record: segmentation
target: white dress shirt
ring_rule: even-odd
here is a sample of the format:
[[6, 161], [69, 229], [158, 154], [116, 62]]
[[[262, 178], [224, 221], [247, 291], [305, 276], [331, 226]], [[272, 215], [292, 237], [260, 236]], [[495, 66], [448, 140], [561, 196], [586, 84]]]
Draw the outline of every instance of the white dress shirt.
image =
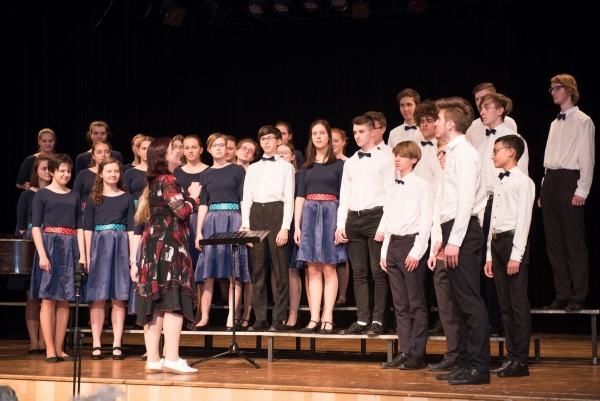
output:
[[[395, 183], [395, 176], [394, 161], [383, 152], [374, 147], [365, 153], [370, 153], [371, 157], [359, 157], [357, 152], [344, 163], [343, 173], [338, 211], [337, 228], [341, 229], [345, 228], [348, 211], [359, 211], [385, 205], [387, 200], [393, 192]], [[377, 230], [384, 232], [383, 218]]]
[[417, 142], [423, 139], [422, 133], [416, 124], [414, 126], [418, 128], [406, 130], [407, 124], [403, 124], [391, 130], [388, 139], [388, 146], [393, 149], [395, 145], [401, 142], [406, 141], [413, 141]]
[[420, 260], [427, 250], [432, 222], [433, 200], [432, 189], [428, 182], [412, 172], [401, 179], [405, 184], [398, 183], [393, 193], [391, 198], [386, 205], [384, 214], [382, 218], [385, 224], [385, 238], [383, 243], [381, 252], [382, 258], [386, 258], [391, 236], [392, 235], [406, 235], [418, 233], [414, 240], [414, 244], [409, 254], [413, 258]]
[[[495, 134], [491, 134], [486, 137], [484, 133], [484, 138], [486, 138], [479, 149], [479, 153], [482, 163], [482, 176], [484, 181], [487, 194], [493, 194], [495, 186], [500, 180], [499, 175], [503, 170], [499, 168], [495, 168], [492, 159], [492, 155], [495, 141], [501, 137], [509, 135], [515, 135], [520, 136], [519, 134], [507, 127], [504, 122], [495, 128]], [[519, 160], [518, 163], [519, 168], [528, 176], [528, 165], [529, 159], [527, 143], [524, 139], [525, 147], [523, 154]]]
[[247, 170], [244, 183], [242, 209], [242, 227], [250, 228], [250, 210], [253, 203], [266, 203], [279, 201], [284, 203], [283, 219], [281, 228], [289, 230], [293, 215], [294, 194], [295, 186], [295, 173], [292, 164], [287, 162], [275, 155], [275, 161], [269, 161], [261, 160], [250, 165]]
[[[467, 130], [466, 135], [469, 142], [478, 150], [485, 141], [486, 137], [485, 134], [488, 127], [483, 124], [481, 118], [477, 118], [479, 119], [474, 120], [469, 129]], [[515, 120], [508, 116], [506, 116], [504, 120], [504, 124], [509, 128], [515, 132], [518, 132], [517, 126]]]
[[494, 194], [492, 214], [488, 239], [486, 261], [492, 261], [492, 256], [491, 249], [492, 233], [500, 233], [512, 230], [515, 230], [512, 249], [510, 259], [516, 261], [521, 262], [526, 249], [531, 220], [535, 194], [535, 184], [528, 176], [521, 171], [519, 167], [515, 167], [509, 170], [510, 175], [505, 177], [496, 184]]
[[395, 158], [392, 148], [385, 144], [386, 143], [382, 141], [381, 143], [376, 145], [376, 146], [379, 150], [383, 152], [393, 159]]
[[422, 142], [427, 142], [424, 140], [416, 142], [421, 151], [421, 158], [414, 169], [415, 174], [424, 179], [433, 187], [441, 179], [442, 171], [437, 155], [438, 152], [437, 141], [434, 137], [431, 141], [433, 145], [423, 145]]
[[577, 188], [574, 195], [587, 198], [591, 187], [595, 160], [595, 127], [589, 116], [582, 112], [575, 106], [565, 112], [566, 116], [564, 120], [555, 119], [551, 125], [544, 158], [544, 168], [554, 170], [563, 169], [580, 171], [580, 177], [577, 183]]
[[[433, 224], [437, 225], [454, 220], [453, 226], [448, 243], [460, 247], [465, 236], [471, 216], [479, 215], [484, 211], [486, 204], [486, 194], [481, 175], [481, 163], [478, 153], [467, 140], [465, 135], [460, 135], [448, 143], [443, 182], [440, 191], [440, 195], [436, 197], [434, 209]], [[432, 243], [442, 242], [441, 228], [437, 227], [431, 230], [436, 235], [432, 239]]]

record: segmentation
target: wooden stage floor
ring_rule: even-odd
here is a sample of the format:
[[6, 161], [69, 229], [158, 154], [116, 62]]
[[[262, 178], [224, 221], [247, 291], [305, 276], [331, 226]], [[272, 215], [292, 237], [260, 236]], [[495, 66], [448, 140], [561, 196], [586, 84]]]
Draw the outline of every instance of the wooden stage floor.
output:
[[[115, 385], [125, 393], [127, 401], [250, 400], [320, 401], [471, 400], [600, 400], [600, 370], [590, 364], [590, 336], [546, 335], [541, 342], [542, 363], [538, 365], [530, 364], [530, 377], [511, 379], [503, 379], [492, 376], [492, 384], [483, 386], [452, 386], [434, 379], [434, 373], [423, 370], [413, 372], [380, 369], [378, 364], [386, 359], [386, 341], [368, 341], [367, 358], [360, 358], [360, 341], [318, 339], [316, 359], [310, 359], [308, 351], [296, 352], [294, 339], [278, 339], [274, 363], [267, 363], [265, 349], [259, 358], [255, 356], [255, 338], [238, 337], [241, 348], [262, 366], [257, 370], [241, 358], [231, 357], [213, 360], [198, 366], [200, 374], [189, 376], [166, 374], [147, 375], [143, 371], [144, 363], [136, 361], [135, 356], [143, 352], [141, 335], [125, 335], [124, 350], [131, 356], [122, 361], [114, 361], [109, 358], [99, 361], [92, 361], [88, 358], [91, 353], [90, 338], [86, 338], [83, 352], [82, 395], [88, 395], [95, 389], [104, 385]], [[20, 401], [68, 401], [72, 392], [72, 363], [46, 364], [42, 355], [27, 355], [27, 341], [0, 341], [0, 383], [12, 386], [17, 392]], [[188, 362], [204, 357], [203, 340], [197, 336], [182, 336], [182, 355]], [[444, 342], [430, 341], [428, 345], [428, 362], [438, 361], [444, 349]], [[216, 352], [228, 346], [229, 338], [216, 336], [213, 344]], [[492, 345], [493, 361], [498, 362], [498, 348]], [[111, 339], [106, 335], [103, 344], [111, 344]], [[307, 351], [310, 345], [306, 340], [302, 348]], [[105, 347], [105, 354], [110, 353], [110, 347]], [[262, 345], [266, 349], [266, 338]]]

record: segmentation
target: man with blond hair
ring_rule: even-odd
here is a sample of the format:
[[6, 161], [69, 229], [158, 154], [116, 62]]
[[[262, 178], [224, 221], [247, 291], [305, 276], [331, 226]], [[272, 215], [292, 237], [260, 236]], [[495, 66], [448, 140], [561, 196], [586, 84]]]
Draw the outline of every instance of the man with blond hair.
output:
[[584, 207], [592, 182], [595, 157], [595, 146], [594, 141], [595, 127], [591, 119], [576, 106], [580, 97], [575, 78], [567, 74], [560, 74], [550, 80], [551, 86], [549, 90], [555, 104], [559, 105], [560, 111], [551, 125], [544, 158], [545, 175], [538, 204], [542, 209], [548, 257], [553, 271], [556, 294], [555, 300], [544, 309], [563, 309], [570, 311], [583, 309], [588, 291], [588, 256], [585, 240]]

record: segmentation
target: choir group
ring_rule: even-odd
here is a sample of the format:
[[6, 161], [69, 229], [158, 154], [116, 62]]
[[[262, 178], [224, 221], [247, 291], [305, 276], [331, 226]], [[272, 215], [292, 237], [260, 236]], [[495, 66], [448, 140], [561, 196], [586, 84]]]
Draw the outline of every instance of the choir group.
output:
[[[358, 319], [339, 333], [377, 336], [386, 332], [386, 301], [391, 290], [401, 352], [381, 367], [413, 370], [425, 368], [429, 302], [427, 281], [432, 281], [447, 349], [441, 362], [426, 366], [430, 371], [450, 371], [435, 377], [453, 384], [489, 384], [491, 372], [501, 377], [527, 376], [531, 323], [527, 294], [529, 255], [528, 238], [536, 187], [528, 175], [529, 150], [511, 117], [512, 101], [487, 82], [473, 88], [479, 119], [467, 100], [457, 97], [423, 101], [413, 89], [404, 89], [396, 97], [405, 123], [390, 132], [387, 144], [382, 140], [387, 129], [385, 115], [372, 111], [352, 119], [353, 138], [360, 149], [348, 159], [344, 154], [348, 136], [321, 118], [312, 123], [305, 155], [293, 148], [291, 127], [283, 121], [260, 128], [257, 141], [213, 133], [205, 143], [214, 163], [210, 167], [200, 161], [205, 144], [195, 135], [156, 139], [140, 134], [132, 138], [133, 163], [124, 165], [122, 155], [111, 148], [109, 126], [101, 121], [93, 121], [86, 135], [92, 148], [76, 157], [73, 190], [68, 188], [74, 163], [68, 155], [54, 153], [55, 133], [47, 128], [38, 133], [39, 152], [24, 159], [16, 184], [24, 191], [19, 199], [17, 231], [25, 238], [34, 239], [36, 251], [30, 283], [11, 281], [13, 287], [29, 291], [26, 315], [32, 353], [45, 351], [47, 363], [73, 359], [62, 350], [71, 302], [74, 298], [74, 266], [82, 262], [87, 271], [83, 300], [89, 303], [93, 342], [92, 359], [103, 359], [100, 342], [107, 301], [112, 301], [113, 359], [123, 359], [122, 334], [126, 313], [135, 314], [146, 335], [146, 373], [167, 372], [186, 374], [197, 372], [178, 356], [181, 327], [201, 331], [208, 330], [215, 278], [226, 296], [235, 285], [235, 299], [230, 296], [226, 330], [278, 331], [330, 334], [334, 329], [333, 307], [345, 304], [351, 265]], [[563, 73], [551, 79], [550, 95], [561, 110], [550, 127], [544, 160], [545, 174], [538, 206], [542, 208], [549, 260], [554, 274], [556, 298], [546, 309], [584, 309], [587, 292], [588, 261], [584, 235], [584, 205], [591, 186], [594, 162], [594, 124], [577, 106], [579, 94], [574, 77]], [[240, 246], [236, 261], [236, 278], [231, 280], [231, 246], [200, 246], [199, 241], [215, 233], [268, 229], [264, 242]], [[506, 337], [507, 356], [500, 367], [491, 370], [489, 337], [503, 333]], [[305, 269], [310, 322], [300, 329], [297, 321], [302, 288], [301, 269]], [[269, 274], [274, 304], [271, 324], [267, 319]], [[165, 334], [164, 359], [158, 349], [161, 334]], [[485, 302], [480, 291], [485, 286]]]

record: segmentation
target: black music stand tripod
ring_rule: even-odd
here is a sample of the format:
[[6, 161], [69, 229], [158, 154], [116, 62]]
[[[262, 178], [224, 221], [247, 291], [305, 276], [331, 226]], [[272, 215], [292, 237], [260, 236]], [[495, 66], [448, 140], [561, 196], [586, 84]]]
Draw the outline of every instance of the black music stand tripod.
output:
[[199, 245], [232, 245], [232, 272], [231, 276], [232, 284], [232, 313], [233, 319], [232, 340], [228, 350], [222, 353], [192, 362], [188, 366], [193, 366], [213, 359], [228, 355], [235, 355], [244, 359], [258, 369], [261, 367], [252, 359], [243, 354], [240, 350], [236, 340], [235, 307], [235, 301], [236, 259], [236, 255], [240, 244], [255, 243], [261, 242], [267, 235], [270, 231], [236, 231], [238, 232], [216, 233], [207, 239], [199, 240]]

